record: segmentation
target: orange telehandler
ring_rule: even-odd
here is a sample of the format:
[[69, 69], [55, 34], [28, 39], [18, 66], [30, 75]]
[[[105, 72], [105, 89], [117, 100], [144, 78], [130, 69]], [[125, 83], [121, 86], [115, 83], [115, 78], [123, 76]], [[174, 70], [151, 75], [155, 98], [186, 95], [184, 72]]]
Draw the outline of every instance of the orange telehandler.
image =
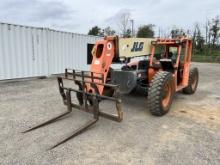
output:
[[[73, 108], [85, 111], [93, 114], [93, 119], [75, 131], [73, 133], [70, 137], [66, 138], [51, 148], [53, 148], [80, 134], [92, 125], [97, 122], [100, 116], [120, 122], [123, 118], [123, 112], [121, 106], [121, 102], [120, 93], [129, 93], [135, 90], [142, 92], [148, 96], [149, 103], [148, 107], [150, 112], [154, 115], [161, 116], [168, 112], [172, 104], [174, 93], [178, 91], [182, 91], [187, 94], [192, 94], [196, 91], [198, 83], [199, 75], [197, 68], [190, 68], [192, 49], [192, 41], [185, 37], [180, 37], [163, 39], [143, 38], [119, 38], [116, 36], [110, 36], [97, 41], [92, 51], [93, 58], [90, 71], [78, 71], [70, 69], [65, 69], [65, 75], [57, 77], [60, 93], [64, 103], [67, 107], [67, 111], [56, 117], [46, 122], [36, 126], [24, 132], [28, 132], [35, 129], [51, 123], [71, 112]], [[113, 101], [116, 104], [117, 114], [109, 114], [100, 110], [99, 107], [99, 103], [105, 99]], [[78, 89], [70, 88], [64, 85], [65, 80], [73, 81], [78, 87]], [[121, 69], [112, 69], [110, 65], [114, 62], [119, 62], [124, 64]], [[74, 104], [72, 97], [74, 92], [78, 101]]]

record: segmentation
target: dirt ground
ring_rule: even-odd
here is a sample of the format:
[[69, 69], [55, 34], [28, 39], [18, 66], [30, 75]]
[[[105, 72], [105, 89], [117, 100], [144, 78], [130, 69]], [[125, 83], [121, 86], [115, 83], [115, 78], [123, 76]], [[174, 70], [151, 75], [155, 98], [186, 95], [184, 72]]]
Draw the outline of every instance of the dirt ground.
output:
[[[73, 111], [69, 116], [50, 125], [34, 131], [24, 134], [20, 132], [30, 127], [46, 120], [66, 110], [66, 108], [63, 104], [57, 88], [57, 83], [55, 78], [43, 79], [15, 82], [0, 82], [0, 164], [23, 164], [49, 165], [54, 164], [87, 164], [104, 165], [119, 164], [123, 165], [132, 164], [136, 165], [140, 164], [144, 165], [173, 164], [205, 164], [220, 165], [220, 64], [214, 64], [196, 63], [195, 65], [199, 68], [200, 74], [200, 80], [197, 93], [191, 96], [180, 93], [176, 94], [171, 110], [168, 114], [162, 117], [154, 117], [148, 112], [147, 105], [147, 98], [139, 95], [127, 95], [122, 97], [123, 101], [124, 119], [121, 123], [102, 118], [92, 127], [84, 133], [56, 148], [48, 151], [47, 149], [63, 138], [71, 134], [72, 131], [93, 117], [89, 114], [78, 111]], [[112, 106], [104, 102], [101, 105], [105, 111], [111, 111]]]

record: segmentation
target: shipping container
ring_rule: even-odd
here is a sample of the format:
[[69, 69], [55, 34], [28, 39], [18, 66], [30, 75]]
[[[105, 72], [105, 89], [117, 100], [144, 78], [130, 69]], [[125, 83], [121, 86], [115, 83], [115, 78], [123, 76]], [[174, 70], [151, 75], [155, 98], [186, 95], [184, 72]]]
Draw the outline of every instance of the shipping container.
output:
[[48, 28], [44, 28], [25, 26], [2, 23], [0, 23], [0, 80], [20, 78], [34, 77], [39, 76], [48, 76], [52, 74], [58, 74], [64, 72], [64, 68], [72, 68], [84, 70], [88, 70], [87, 57], [91, 54], [88, 54], [88, 46], [95, 43], [95, 42], [99, 37], [73, 33], [53, 30]]

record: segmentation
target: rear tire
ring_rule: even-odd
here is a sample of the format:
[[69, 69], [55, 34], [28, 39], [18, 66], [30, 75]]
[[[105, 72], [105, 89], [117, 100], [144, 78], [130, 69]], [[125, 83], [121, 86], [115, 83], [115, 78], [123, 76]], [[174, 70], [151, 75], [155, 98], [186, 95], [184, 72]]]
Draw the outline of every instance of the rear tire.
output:
[[198, 68], [191, 68], [190, 70], [189, 77], [188, 86], [183, 89], [183, 93], [188, 94], [194, 94], [197, 88], [199, 79], [199, 75]]
[[151, 81], [149, 89], [148, 96], [149, 103], [148, 103], [151, 114], [157, 116], [162, 116], [168, 112], [171, 106], [175, 90], [175, 87], [173, 78], [172, 73], [164, 71], [158, 71]]

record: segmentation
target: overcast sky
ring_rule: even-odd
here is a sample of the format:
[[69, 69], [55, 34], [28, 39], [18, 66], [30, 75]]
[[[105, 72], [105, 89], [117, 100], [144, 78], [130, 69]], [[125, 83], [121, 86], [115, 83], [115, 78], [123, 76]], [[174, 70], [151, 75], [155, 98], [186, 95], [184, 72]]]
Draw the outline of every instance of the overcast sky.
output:
[[181, 28], [191, 28], [195, 22], [205, 22], [206, 18], [212, 18], [217, 15], [220, 15], [220, 0], [105, 0], [33, 0], [1, 0], [0, 7], [0, 22], [46, 27], [66, 30], [79, 33], [87, 33], [90, 28], [95, 25], [102, 27], [111, 26], [117, 30], [117, 26], [116, 19], [119, 14], [125, 12], [130, 12], [132, 17], [135, 21], [135, 26], [152, 23], [156, 25], [156, 30], [159, 26], [163, 29], [171, 28], [175, 25]]

